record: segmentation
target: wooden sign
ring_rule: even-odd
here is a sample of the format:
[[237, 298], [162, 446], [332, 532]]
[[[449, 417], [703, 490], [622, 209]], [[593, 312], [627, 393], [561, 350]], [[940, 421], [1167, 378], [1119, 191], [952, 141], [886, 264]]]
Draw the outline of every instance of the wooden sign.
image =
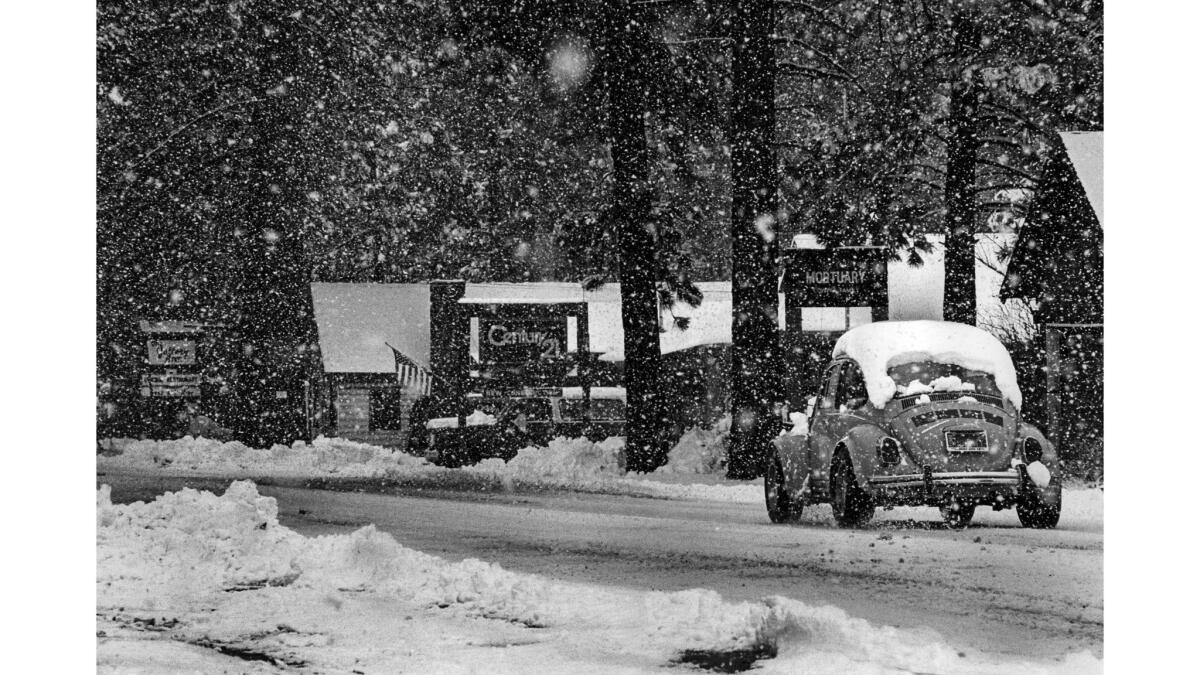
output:
[[158, 366], [192, 365], [196, 363], [196, 342], [192, 340], [169, 340], [149, 339], [147, 343], [148, 364]]
[[783, 281], [781, 290], [786, 295], [788, 307], [874, 307], [886, 309], [888, 304], [887, 263], [887, 249], [873, 247], [824, 249], [798, 249], [785, 252]]
[[479, 362], [483, 365], [533, 365], [563, 361], [571, 357], [568, 351], [568, 318], [573, 313], [562, 305], [544, 304], [517, 304], [511, 305], [492, 305], [477, 312], [478, 326]]

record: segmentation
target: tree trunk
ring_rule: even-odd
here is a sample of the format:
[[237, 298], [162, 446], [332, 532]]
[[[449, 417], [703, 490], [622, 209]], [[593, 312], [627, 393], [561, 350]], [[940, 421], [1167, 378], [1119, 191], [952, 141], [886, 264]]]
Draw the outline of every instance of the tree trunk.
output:
[[[960, 79], [952, 84], [950, 118], [951, 129], [947, 153], [945, 188], [946, 222], [945, 243], [945, 275], [943, 319], [973, 325], [976, 321], [975, 264], [976, 200], [974, 194], [976, 158], [980, 143], [977, 122], [979, 102], [981, 91], [973, 76], [969, 74], [965, 80]], [[979, 46], [979, 29], [968, 20], [957, 16], [953, 24], [955, 42], [960, 57], [966, 57]]]
[[649, 184], [649, 157], [644, 124], [645, 85], [638, 71], [640, 51], [634, 37], [638, 31], [631, 24], [631, 4], [627, 0], [611, 4], [606, 10], [604, 66], [609, 106], [608, 132], [613, 166], [612, 211], [617, 230], [625, 361], [624, 382], [627, 396], [626, 467], [631, 471], [649, 472], [666, 462], [666, 450], [662, 445], [661, 394], [658, 388], [661, 378], [661, 361], [655, 271], [655, 242], [649, 221], [651, 190]]
[[[315, 342], [315, 328], [309, 292], [309, 269], [305, 258], [295, 205], [304, 201], [303, 184], [306, 178], [296, 112], [289, 99], [297, 93], [271, 95], [250, 110], [252, 144], [242, 167], [246, 190], [241, 206], [245, 231], [236, 236], [238, 255], [235, 334], [241, 345], [234, 371], [234, 389], [239, 401], [240, 419], [235, 426], [240, 438], [259, 447], [291, 442], [304, 435], [302, 383], [306, 374], [307, 346]], [[278, 86], [297, 70], [288, 30], [279, 27], [275, 33], [258, 28], [259, 42], [255, 51], [256, 84], [262, 92]], [[281, 25], [269, 14], [261, 17], [262, 25]]]
[[777, 178], [774, 144], [775, 124], [774, 87], [776, 66], [771, 39], [776, 11], [773, 0], [739, 0], [736, 4], [733, 53], [732, 170], [732, 315], [732, 362], [731, 403], [733, 419], [728, 468], [729, 477], [748, 479], [762, 474], [763, 451], [776, 424], [771, 416], [772, 403], [781, 399], [776, 265], [778, 254], [776, 238]]

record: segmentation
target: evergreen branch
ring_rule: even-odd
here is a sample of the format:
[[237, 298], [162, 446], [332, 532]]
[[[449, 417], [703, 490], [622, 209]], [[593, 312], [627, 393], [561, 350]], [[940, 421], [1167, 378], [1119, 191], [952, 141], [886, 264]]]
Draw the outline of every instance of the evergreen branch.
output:
[[946, 175], [946, 171], [942, 168], [927, 164], [921, 163], [914, 163], [900, 167], [904, 169], [915, 168], [929, 170], [942, 175]]
[[778, 37], [776, 41], [792, 44], [797, 44], [811, 51], [816, 55], [820, 57], [853, 81], [857, 82], [857, 77], [839, 63], [831, 56], [807, 42], [798, 38], [790, 37]]
[[[980, 103], [981, 107], [986, 107], [1002, 114], [1044, 137], [1050, 136], [1042, 127], [1017, 111], [992, 101], [984, 101]], [[998, 118], [985, 116], [980, 118], [981, 120], [994, 119], [999, 122]]]
[[266, 99], [258, 98], [252, 98], [233, 102], [203, 113], [184, 124], [172, 132], [161, 142], [149, 151], [140, 155], [137, 160], [127, 165], [126, 170], [132, 170], [141, 164], [158, 151], [167, 145], [173, 138], [205, 118], [231, 108], [246, 104], [260, 102]]
[[974, 194], [978, 194], [991, 191], [995, 191], [1009, 189], [1031, 189], [1030, 185], [1015, 183], [1001, 183], [975, 188], [973, 191]]
[[1019, 150], [1024, 150], [1024, 145], [1015, 141], [1008, 139], [989, 137], [981, 137], [979, 140], [982, 144], [996, 146], [1001, 146]]
[[732, 38], [720, 36], [711, 36], [709, 37], [704, 37], [679, 40], [664, 40], [663, 43], [667, 45], [686, 45], [700, 43], [718, 42], [727, 44], [732, 42]]
[[980, 158], [976, 158], [977, 163], [1002, 169], [1007, 172], [1017, 175], [1036, 184], [1039, 183], [1039, 179], [1035, 176], [1025, 171], [1012, 166], [989, 160]]
[[944, 190], [945, 188], [944, 184], [915, 176], [907, 175], [894, 175], [889, 177], [897, 181], [909, 181], [922, 184], [940, 191]]
[[782, 62], [777, 65], [782, 74], [792, 74], [805, 76], [815, 80], [824, 78], [828, 78], [852, 84], [859, 90], [865, 94], [866, 92], [860, 83], [854, 78], [829, 70], [812, 66], [807, 66], [791, 62]]
[[[819, 22], [840, 31], [846, 31], [845, 27], [832, 20], [825, 15], [826, 9], [817, 7], [809, 3], [796, 0], [776, 0], [775, 4], [777, 8], [784, 9], [795, 9], [803, 12]], [[830, 7], [838, 3], [832, 3]]]

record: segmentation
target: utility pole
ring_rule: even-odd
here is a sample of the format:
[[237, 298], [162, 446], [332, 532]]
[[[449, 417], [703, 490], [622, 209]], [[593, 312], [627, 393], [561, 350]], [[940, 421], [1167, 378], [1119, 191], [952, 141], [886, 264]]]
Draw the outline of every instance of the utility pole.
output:
[[731, 148], [732, 170], [732, 371], [731, 402], [733, 421], [729, 453], [728, 476], [740, 479], [754, 478], [762, 474], [763, 454], [772, 428], [772, 404], [781, 399], [781, 369], [778, 322], [776, 217], [778, 208], [775, 144], [775, 78], [777, 69], [772, 40], [775, 24], [775, 0], [735, 0]]

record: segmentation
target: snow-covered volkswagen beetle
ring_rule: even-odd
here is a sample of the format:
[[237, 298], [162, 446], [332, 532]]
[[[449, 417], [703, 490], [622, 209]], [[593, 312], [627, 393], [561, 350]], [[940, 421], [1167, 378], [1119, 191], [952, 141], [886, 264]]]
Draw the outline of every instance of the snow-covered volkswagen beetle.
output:
[[792, 428], [775, 439], [768, 454], [764, 484], [769, 517], [774, 523], [797, 520], [805, 504], [830, 502], [838, 525], [851, 528], [867, 523], [877, 506], [937, 505], [949, 527], [966, 527], [977, 507], [1014, 508], [1025, 527], [1056, 527], [1061, 509], [1061, 470], [1053, 447], [1038, 429], [1020, 420], [1021, 397], [1012, 360], [1003, 345], [988, 332], [963, 324], [933, 321], [890, 321], [861, 325], [839, 338], [817, 395], [809, 399], [808, 413], [791, 413]]

